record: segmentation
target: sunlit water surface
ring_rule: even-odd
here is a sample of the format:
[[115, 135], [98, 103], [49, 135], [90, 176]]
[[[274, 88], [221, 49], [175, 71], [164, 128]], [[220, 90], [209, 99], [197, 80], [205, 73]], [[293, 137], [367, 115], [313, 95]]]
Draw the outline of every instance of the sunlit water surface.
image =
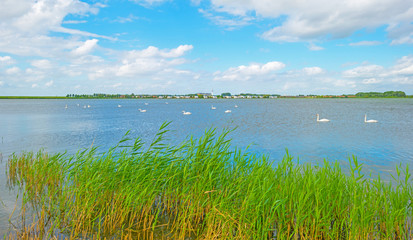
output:
[[[15, 195], [9, 191], [6, 185], [5, 162], [10, 154], [25, 151], [37, 151], [42, 148], [51, 153], [67, 151], [69, 155], [75, 153], [80, 149], [98, 145], [103, 152], [116, 144], [129, 129], [132, 137], [139, 137], [146, 141], [151, 141], [163, 122], [171, 121], [167, 137], [171, 143], [178, 143], [186, 139], [189, 135], [200, 136], [209, 128], [216, 128], [219, 133], [225, 128], [236, 129], [230, 135], [233, 145], [242, 148], [249, 146], [249, 152], [268, 155], [272, 161], [277, 162], [284, 156], [287, 148], [289, 153], [302, 161], [318, 163], [325, 159], [329, 161], [338, 160], [344, 164], [348, 157], [354, 155], [365, 165], [364, 170], [385, 175], [394, 170], [395, 165], [400, 163], [405, 164], [413, 162], [413, 99], [238, 99], [212, 100], [207, 99], [121, 100], [72, 100], [0, 100], [0, 151], [3, 157], [3, 161], [0, 166], [0, 199], [4, 204], [0, 209], [0, 236], [5, 233], [8, 227], [8, 218], [15, 205]], [[332, 121], [325, 123], [316, 123], [316, 113], [322, 118], [327, 118]], [[364, 113], [370, 119], [376, 119], [379, 123], [364, 123]], [[183, 110], [191, 112], [191, 115], [182, 115]], [[139, 109], [146, 109], [145, 113], [140, 113]], [[212, 111], [211, 106], [217, 107]], [[224, 112], [231, 109], [231, 113]]]

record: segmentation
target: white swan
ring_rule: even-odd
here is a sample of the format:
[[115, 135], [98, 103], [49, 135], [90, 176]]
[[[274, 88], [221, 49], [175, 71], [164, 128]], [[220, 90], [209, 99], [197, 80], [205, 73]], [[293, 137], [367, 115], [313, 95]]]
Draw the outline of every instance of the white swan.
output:
[[142, 113], [146, 112], [146, 110], [144, 109], [137, 109]]
[[367, 120], [367, 117], [365, 113], [365, 117], [364, 122], [367, 123], [376, 123], [379, 121], [376, 120], [372, 120], [374, 119]]
[[148, 105], [148, 103], [143, 103], [146, 105]]
[[89, 108], [92, 106], [88, 105], [86, 106]]
[[182, 111], [183, 115], [191, 115], [191, 112]]
[[226, 110], [225, 113], [231, 113], [231, 110]]
[[122, 105], [118, 105], [118, 108], [122, 107]]
[[238, 108], [238, 106], [236, 105], [233, 107]]
[[211, 105], [211, 109], [214, 110], [217, 108], [213, 106], [212, 107]]
[[65, 108], [66, 110], [68, 107], [66, 103]]
[[327, 119], [319, 119], [319, 114], [317, 114], [317, 122], [328, 122], [331, 120]]

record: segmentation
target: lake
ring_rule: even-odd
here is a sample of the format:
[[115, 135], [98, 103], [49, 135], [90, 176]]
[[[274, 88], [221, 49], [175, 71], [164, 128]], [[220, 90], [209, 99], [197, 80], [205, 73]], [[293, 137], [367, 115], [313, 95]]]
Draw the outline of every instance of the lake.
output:
[[[67, 151], [69, 155], [75, 153], [80, 149], [98, 145], [103, 152], [118, 142], [129, 129], [131, 137], [140, 137], [145, 141], [151, 141], [163, 122], [171, 121], [166, 135], [170, 143], [178, 143], [186, 139], [189, 135], [200, 136], [209, 128], [216, 128], [218, 133], [224, 128], [235, 129], [230, 135], [233, 145], [242, 148], [248, 147], [252, 153], [268, 155], [273, 162], [279, 161], [285, 154], [287, 148], [290, 154], [305, 162], [319, 163], [324, 159], [331, 161], [338, 160], [344, 164], [348, 157], [354, 155], [365, 165], [364, 170], [385, 175], [391, 173], [399, 163], [405, 164], [413, 162], [413, 99], [164, 99], [110, 100], [73, 99], [61, 100], [14, 100], [0, 100], [0, 151], [3, 157], [3, 161], [0, 166], [0, 198], [5, 206], [0, 208], [0, 236], [6, 232], [8, 216], [14, 208], [15, 198], [6, 186], [5, 165], [8, 156], [14, 152], [29, 151], [37, 151], [42, 148], [51, 153]], [[323, 118], [327, 118], [331, 121], [324, 123], [315, 121], [317, 112]], [[368, 119], [376, 119], [379, 123], [364, 123], [365, 113]], [[181, 111], [190, 111], [192, 115], [183, 115]], [[147, 112], [139, 112], [143, 108]], [[231, 113], [224, 112], [231, 109]]]

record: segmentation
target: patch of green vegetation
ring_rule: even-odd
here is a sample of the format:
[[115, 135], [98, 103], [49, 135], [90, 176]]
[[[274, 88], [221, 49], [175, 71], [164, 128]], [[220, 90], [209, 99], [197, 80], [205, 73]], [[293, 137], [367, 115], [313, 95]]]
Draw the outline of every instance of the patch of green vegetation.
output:
[[367, 180], [362, 173], [362, 166], [355, 157], [349, 159], [350, 173], [346, 175], [338, 164], [325, 161], [323, 165], [299, 164], [288, 154], [275, 166], [264, 156], [255, 156], [247, 152], [232, 148], [227, 137], [229, 130], [217, 135], [215, 130], [210, 130], [198, 139], [192, 138], [178, 145], [168, 145], [163, 141], [168, 124], [163, 124], [151, 144], [146, 145], [139, 139], [129, 139], [128, 134], [115, 146], [104, 153], [98, 153], [95, 147], [81, 151], [74, 155], [59, 154], [51, 155], [44, 152], [13, 155], [7, 163], [8, 186], [20, 189], [23, 209], [17, 214], [30, 222], [22, 223], [10, 233], [9, 238], [26, 239], [50, 239], [64, 236], [71, 239], [101, 239], [105, 238], [122, 239], [412, 239], [412, 186], [408, 169], [403, 173], [399, 167], [393, 183], [385, 183], [379, 178]]
[[402, 98], [407, 97], [404, 91], [387, 91], [383, 93], [379, 92], [360, 92], [356, 94], [357, 97], [368, 98]]

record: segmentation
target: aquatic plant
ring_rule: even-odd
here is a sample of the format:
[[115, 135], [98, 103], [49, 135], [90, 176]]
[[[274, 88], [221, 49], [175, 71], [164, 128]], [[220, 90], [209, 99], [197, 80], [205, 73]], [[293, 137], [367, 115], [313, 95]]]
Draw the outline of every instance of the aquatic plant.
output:
[[21, 209], [17, 214], [21, 221], [12, 224], [8, 239], [222, 239], [412, 239], [412, 208], [411, 201], [412, 187], [409, 170], [398, 167], [393, 182], [385, 182], [379, 178], [366, 178], [362, 173], [362, 166], [355, 156], [349, 159], [350, 172], [344, 173], [338, 162], [331, 163], [327, 161], [319, 165], [303, 164], [296, 161], [288, 154], [274, 166], [266, 156], [256, 156], [248, 152], [232, 147], [227, 137], [230, 131], [225, 130], [219, 135], [213, 130], [208, 130], [199, 139], [191, 138], [180, 144], [168, 146], [164, 139], [168, 124], [164, 123], [151, 143], [145, 144], [139, 139], [130, 139], [128, 134], [115, 146], [103, 153], [99, 153], [96, 147], [80, 151], [75, 155], [26, 152], [12, 155], [7, 163], [8, 186], [20, 189]]

